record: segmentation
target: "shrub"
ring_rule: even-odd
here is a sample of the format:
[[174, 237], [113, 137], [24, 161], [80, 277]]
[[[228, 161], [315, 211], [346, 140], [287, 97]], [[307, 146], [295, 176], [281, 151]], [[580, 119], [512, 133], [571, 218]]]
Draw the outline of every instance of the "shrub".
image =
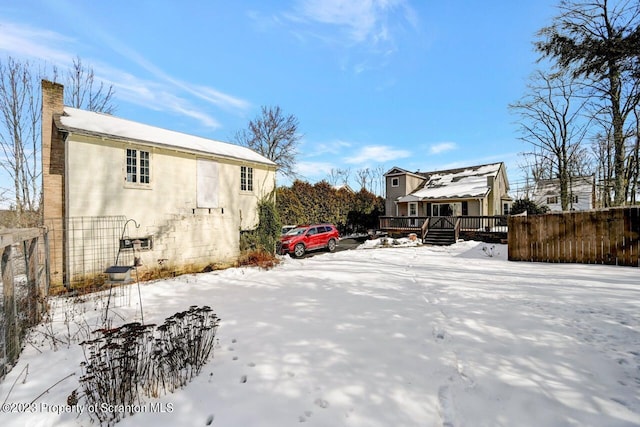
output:
[[240, 245], [241, 252], [252, 251], [259, 251], [275, 254], [276, 245], [279, 240], [281, 229], [281, 224], [275, 203], [270, 196], [258, 202], [258, 206], [259, 224], [255, 230], [241, 232]]
[[533, 201], [527, 198], [515, 200], [512, 205], [510, 213], [514, 215], [522, 213], [526, 211], [529, 215], [542, 214], [547, 213], [550, 209], [546, 206], [542, 206], [537, 204]]
[[238, 261], [238, 266], [256, 266], [261, 268], [268, 269], [272, 268], [280, 262], [278, 258], [272, 253], [260, 250], [254, 250], [242, 253]]
[[[134, 408], [144, 402], [143, 397], [157, 397], [163, 393], [172, 392], [184, 386], [198, 374], [212, 353], [215, 335], [220, 320], [209, 306], [200, 307], [192, 306], [188, 310], [177, 313], [166, 319], [163, 325], [143, 325], [137, 322], [126, 324], [117, 328], [105, 328], [95, 331], [98, 337], [81, 343], [86, 361], [81, 364], [83, 374], [79, 380], [88, 405], [99, 409], [104, 405], [123, 408]], [[127, 411], [97, 411], [89, 411], [90, 416], [96, 418], [100, 425], [113, 425], [127, 415]]]

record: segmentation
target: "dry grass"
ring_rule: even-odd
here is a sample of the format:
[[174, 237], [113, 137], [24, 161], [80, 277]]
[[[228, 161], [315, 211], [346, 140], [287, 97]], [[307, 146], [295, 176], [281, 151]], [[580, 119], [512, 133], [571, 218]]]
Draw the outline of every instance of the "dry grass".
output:
[[241, 254], [238, 260], [238, 266], [256, 266], [265, 269], [270, 269], [279, 264], [280, 260], [274, 255], [265, 251], [257, 250], [248, 251]]
[[[202, 273], [242, 266], [255, 266], [265, 269], [270, 269], [277, 265], [280, 261], [276, 256], [264, 251], [255, 250], [243, 252], [236, 262], [232, 262], [203, 265], [187, 265], [178, 267], [169, 265], [165, 265], [153, 267], [139, 267], [136, 271], [132, 269], [131, 274], [132, 282], [145, 282], [175, 277], [186, 274]], [[73, 281], [69, 290], [61, 284], [52, 284], [49, 291], [50, 295], [62, 295], [70, 293], [77, 295], [82, 295], [108, 289], [113, 285], [108, 281], [108, 277], [103, 273], [99, 273], [94, 275], [87, 275]]]

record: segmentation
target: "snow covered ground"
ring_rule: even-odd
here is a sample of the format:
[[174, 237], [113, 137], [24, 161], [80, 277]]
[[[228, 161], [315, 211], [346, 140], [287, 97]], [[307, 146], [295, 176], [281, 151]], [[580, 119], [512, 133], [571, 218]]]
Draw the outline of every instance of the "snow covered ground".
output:
[[[215, 354], [200, 376], [183, 389], [142, 405], [139, 413], [124, 419], [120, 426], [292, 426], [296, 425], [380, 427], [400, 426], [640, 426], [640, 270], [621, 267], [507, 262], [507, 246], [462, 242], [450, 247], [408, 247], [374, 248], [319, 255], [305, 259], [284, 258], [283, 264], [270, 271], [244, 268], [187, 276], [141, 285], [145, 322], [160, 323], [167, 317], [192, 305], [210, 305], [222, 319]], [[36, 401], [36, 412], [0, 414], [1, 426], [90, 425], [87, 413], [62, 413], [68, 395], [77, 387], [83, 353], [77, 344], [59, 345], [56, 352], [41, 332], [35, 333], [17, 365], [0, 386], [0, 400], [15, 404]], [[81, 306], [55, 301], [58, 310], [49, 330], [61, 338], [73, 334], [78, 324], [98, 322], [104, 302], [92, 296]], [[136, 287], [130, 295], [118, 297], [130, 305], [115, 309], [124, 320], [140, 320]], [[38, 396], [58, 381], [75, 372], [43, 395]]]

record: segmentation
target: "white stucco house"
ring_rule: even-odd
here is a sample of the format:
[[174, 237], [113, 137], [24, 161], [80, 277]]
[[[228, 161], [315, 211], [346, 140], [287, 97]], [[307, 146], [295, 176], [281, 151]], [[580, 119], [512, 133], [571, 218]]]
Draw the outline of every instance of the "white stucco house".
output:
[[[273, 192], [275, 186], [276, 164], [248, 148], [151, 126], [105, 114], [91, 112], [63, 106], [63, 86], [43, 80], [42, 143], [44, 224], [52, 228], [53, 241], [51, 274], [52, 282], [68, 284], [82, 276], [97, 274], [116, 262], [115, 258], [132, 260], [131, 251], [135, 251], [136, 262], [147, 268], [170, 265], [177, 270], [193, 271], [208, 265], [235, 261], [239, 254], [240, 231], [254, 229], [258, 224], [257, 203], [263, 197]], [[110, 224], [107, 231], [94, 224]], [[111, 255], [97, 256], [102, 251]]]
[[[592, 174], [588, 176], [581, 176], [571, 177], [568, 188], [569, 194], [569, 210], [574, 211], [590, 210], [596, 208], [595, 178]], [[541, 206], [547, 206], [553, 212], [562, 211], [559, 179], [542, 179], [536, 182], [531, 199], [537, 204]]]

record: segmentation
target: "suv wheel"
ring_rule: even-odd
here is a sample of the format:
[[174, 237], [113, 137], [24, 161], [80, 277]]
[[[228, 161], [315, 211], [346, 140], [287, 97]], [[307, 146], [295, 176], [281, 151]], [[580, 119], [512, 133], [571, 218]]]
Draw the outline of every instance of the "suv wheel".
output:
[[336, 243], [335, 239], [331, 239], [328, 241], [327, 248], [329, 252], [334, 252], [336, 247]]
[[301, 243], [299, 243], [295, 245], [293, 255], [294, 253], [295, 257], [301, 257], [303, 256], [305, 252], [305, 248], [303, 244]]

